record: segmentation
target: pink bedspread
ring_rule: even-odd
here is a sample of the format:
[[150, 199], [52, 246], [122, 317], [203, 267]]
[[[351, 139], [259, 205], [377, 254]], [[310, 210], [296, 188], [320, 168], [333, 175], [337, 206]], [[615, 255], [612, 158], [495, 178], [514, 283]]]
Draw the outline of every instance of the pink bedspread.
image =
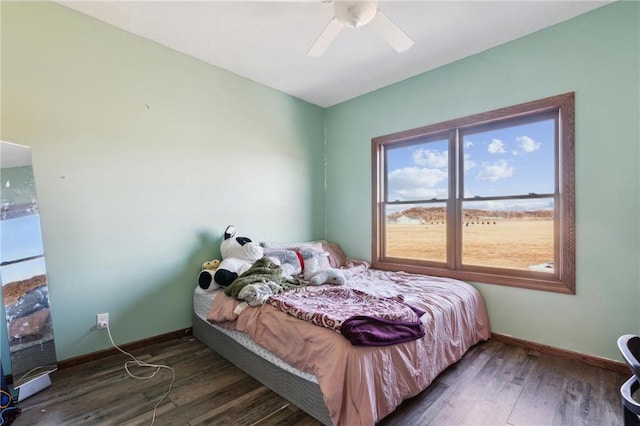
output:
[[215, 298], [207, 319], [220, 325], [247, 333], [256, 342], [299, 369], [314, 374], [317, 378], [334, 425], [372, 425], [394, 410], [404, 399], [414, 396], [427, 387], [438, 374], [461, 358], [472, 345], [490, 337], [489, 324], [483, 299], [472, 286], [457, 280], [404, 273], [367, 269], [359, 270], [345, 286], [378, 296], [391, 298], [402, 296], [406, 303], [427, 312], [421, 317], [427, 335], [419, 339], [390, 346], [354, 346], [344, 337], [336, 332], [293, 317], [267, 304], [260, 307], [245, 307], [238, 316], [233, 310], [240, 302], [223, 294]]

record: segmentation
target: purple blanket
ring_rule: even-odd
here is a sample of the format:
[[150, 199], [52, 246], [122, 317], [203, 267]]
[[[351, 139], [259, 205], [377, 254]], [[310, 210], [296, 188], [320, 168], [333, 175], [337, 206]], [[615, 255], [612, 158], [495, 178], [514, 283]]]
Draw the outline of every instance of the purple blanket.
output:
[[298, 318], [340, 333], [356, 345], [382, 346], [404, 342], [422, 337], [425, 333], [420, 318], [425, 312], [403, 302], [402, 296], [392, 297], [378, 297], [359, 290], [341, 287], [315, 288], [305, 287], [270, 297], [269, 303], [280, 310]]
[[383, 346], [400, 343], [417, 339], [425, 335], [424, 327], [420, 320], [413, 322], [406, 322], [396, 321], [362, 315], [349, 318], [343, 322], [340, 331], [353, 345], [370, 346]]

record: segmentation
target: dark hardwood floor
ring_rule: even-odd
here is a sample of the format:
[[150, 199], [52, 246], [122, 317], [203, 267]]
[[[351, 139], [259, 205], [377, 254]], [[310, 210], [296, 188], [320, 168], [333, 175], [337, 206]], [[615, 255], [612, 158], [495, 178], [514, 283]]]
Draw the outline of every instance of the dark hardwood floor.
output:
[[[550, 356], [491, 340], [476, 345], [457, 363], [441, 374], [427, 390], [403, 403], [398, 409], [380, 422], [382, 426], [407, 425], [622, 425], [619, 386], [630, 376]], [[176, 377], [172, 392], [158, 407], [155, 425], [197, 425], [206, 424], [229, 425], [320, 425], [317, 421], [248, 376], [191, 336], [187, 336], [130, 352], [138, 358], [149, 363], [169, 365], [175, 369]], [[154, 406], [166, 391], [172, 377], [171, 371], [164, 370], [151, 380], [137, 380], [129, 377], [122, 366], [127, 356], [116, 355], [54, 372], [51, 376], [54, 385], [18, 404], [22, 411], [14, 426], [55, 425], [151, 425]]]

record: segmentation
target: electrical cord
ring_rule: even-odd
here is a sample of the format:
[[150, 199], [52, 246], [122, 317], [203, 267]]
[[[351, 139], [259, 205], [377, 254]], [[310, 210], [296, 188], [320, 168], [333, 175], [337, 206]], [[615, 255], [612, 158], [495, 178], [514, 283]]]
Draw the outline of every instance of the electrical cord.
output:
[[[25, 380], [30, 374], [38, 370], [44, 369], [48, 370], [44, 373], [49, 373], [56, 370], [56, 368], [51, 366], [39, 366], [32, 369], [27, 372], [21, 377], [16, 381], [14, 381], [14, 386], [16, 382], [21, 382]], [[31, 377], [28, 379], [30, 380], [33, 378]], [[36, 377], [35, 375], [34, 378]]]
[[[171, 393], [173, 384], [174, 384], [176, 377], [175, 371], [173, 368], [166, 365], [146, 363], [137, 359], [132, 355], [119, 347], [114, 343], [108, 323], [107, 322], [106, 327], [112, 346], [122, 353], [132, 358], [132, 361], [125, 361], [124, 367], [128, 375], [134, 379], [145, 380], [155, 377], [161, 369], [167, 369], [171, 371], [173, 376], [167, 391], [157, 403], [154, 407], [151, 425], [153, 426], [155, 422], [157, 409], [161, 402]], [[135, 365], [141, 367], [146, 367], [156, 369], [149, 376], [139, 376], [131, 372], [129, 368], [130, 365]]]

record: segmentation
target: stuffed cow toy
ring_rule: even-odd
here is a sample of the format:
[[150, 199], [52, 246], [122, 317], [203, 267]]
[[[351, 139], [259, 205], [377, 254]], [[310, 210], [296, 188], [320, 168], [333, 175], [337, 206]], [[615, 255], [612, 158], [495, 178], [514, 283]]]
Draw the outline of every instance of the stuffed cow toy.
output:
[[221, 254], [222, 260], [216, 270], [210, 270], [204, 269], [200, 274], [198, 280], [199, 287], [210, 292], [220, 287], [226, 287], [232, 283], [237, 277], [249, 269], [255, 261], [263, 257], [263, 248], [257, 243], [252, 241], [250, 238], [237, 236], [237, 231], [234, 226], [230, 225], [225, 231], [223, 240], [221, 244]]

